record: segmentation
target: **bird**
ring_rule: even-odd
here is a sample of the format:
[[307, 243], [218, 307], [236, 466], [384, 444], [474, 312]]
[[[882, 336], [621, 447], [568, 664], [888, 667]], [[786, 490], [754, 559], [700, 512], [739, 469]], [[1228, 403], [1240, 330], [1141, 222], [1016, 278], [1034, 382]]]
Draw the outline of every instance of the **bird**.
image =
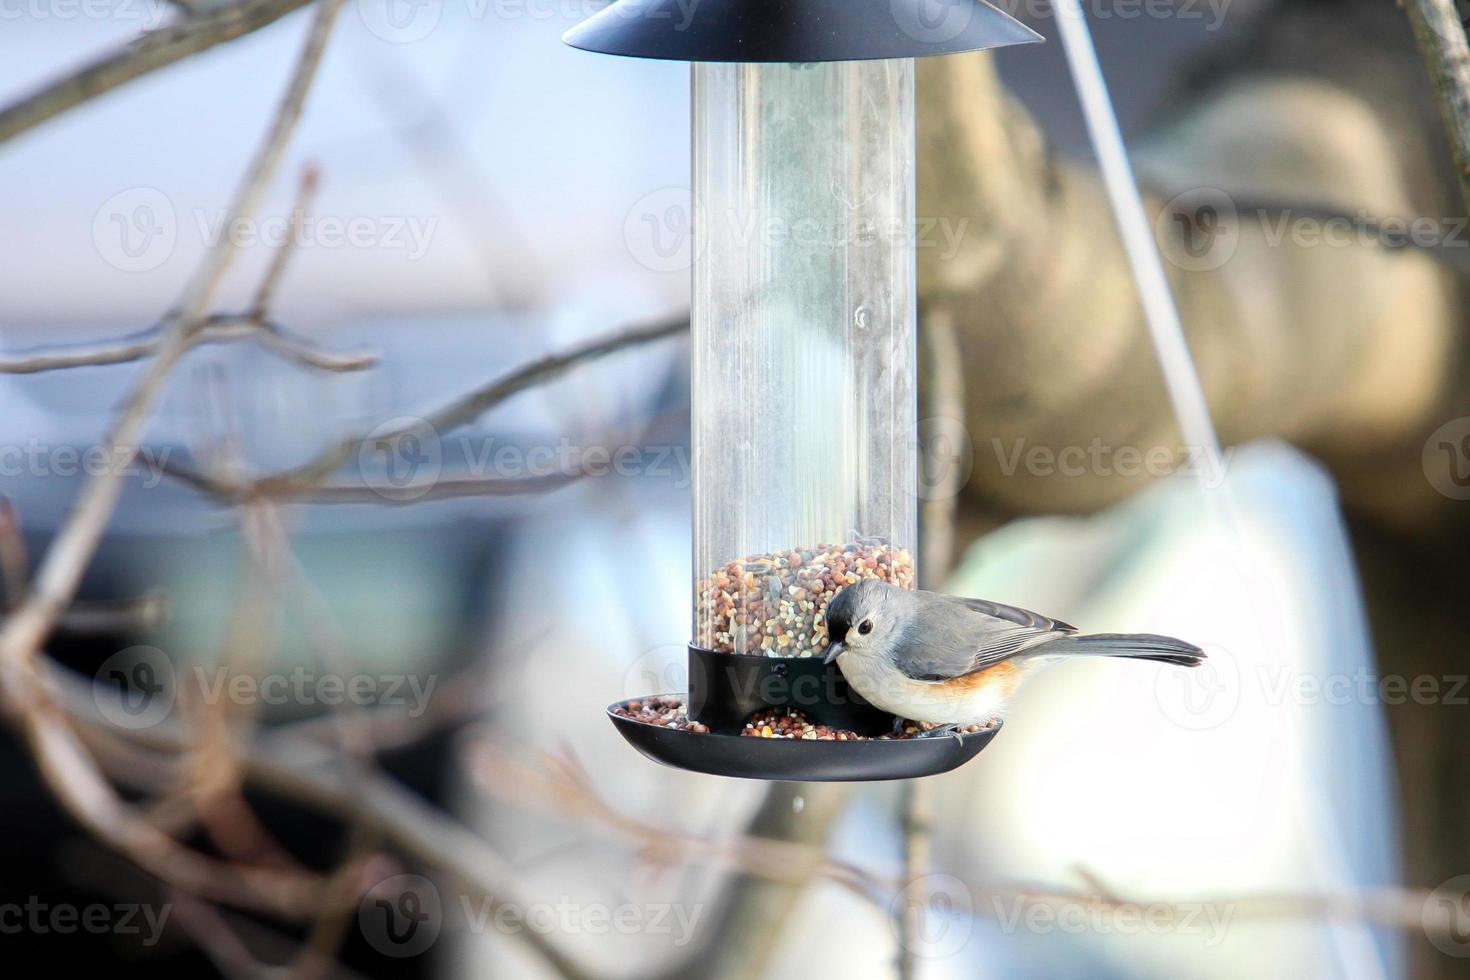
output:
[[1151, 634], [1080, 634], [1075, 626], [1023, 609], [996, 602], [902, 588], [878, 579], [866, 579], [840, 589], [827, 604], [825, 615], [828, 643], [824, 663], [835, 663], [851, 687], [869, 703], [895, 716], [895, 731], [907, 719], [937, 726], [924, 734], [956, 734], [963, 728], [1001, 717], [1021, 681], [1037, 670], [1079, 656], [1122, 657], [1188, 667], [1198, 666], [1207, 656], [1199, 647], [1175, 638]]

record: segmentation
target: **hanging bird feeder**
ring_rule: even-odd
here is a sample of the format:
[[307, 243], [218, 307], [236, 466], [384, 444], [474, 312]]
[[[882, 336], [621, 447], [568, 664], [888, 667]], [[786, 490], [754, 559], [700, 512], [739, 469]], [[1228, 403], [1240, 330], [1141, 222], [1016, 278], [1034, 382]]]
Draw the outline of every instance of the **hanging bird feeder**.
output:
[[608, 709], [620, 732], [645, 755], [666, 764], [714, 774], [790, 780], [854, 780], [914, 777], [947, 771], [975, 756], [999, 728], [922, 738], [852, 692], [835, 664], [825, 664], [825, 605], [838, 589], [867, 576], [914, 588], [917, 534], [914, 58], [1038, 41], [1038, 34], [979, 0], [707, 0], [685, 11], [676, 0], [619, 0], [565, 34], [567, 44], [593, 52], [691, 62], [694, 244], [691, 308], [694, 550], [693, 620], [688, 693], [618, 702]]

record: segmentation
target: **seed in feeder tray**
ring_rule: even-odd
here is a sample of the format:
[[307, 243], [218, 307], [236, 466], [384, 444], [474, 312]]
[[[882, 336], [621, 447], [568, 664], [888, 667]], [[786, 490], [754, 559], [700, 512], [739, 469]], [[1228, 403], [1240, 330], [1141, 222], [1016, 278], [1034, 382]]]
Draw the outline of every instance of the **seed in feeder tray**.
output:
[[718, 652], [803, 658], [821, 654], [828, 643], [824, 614], [828, 600], [843, 587], [865, 578], [880, 579], [910, 590], [915, 584], [915, 565], [910, 552], [879, 543], [865, 542], [777, 552], [733, 560], [698, 583], [696, 611], [698, 644]]
[[[871, 738], [857, 732], [813, 723], [797, 708], [774, 708], [758, 712], [745, 722], [740, 734], [745, 737], [812, 740], [863, 741]], [[628, 701], [612, 709], [615, 715], [655, 727], [706, 734], [710, 731], [707, 725], [688, 719], [685, 702], [680, 697], [662, 696]], [[871, 737], [877, 740], [902, 740], [915, 738], [935, 727], [931, 724], [905, 721], [901, 733]], [[997, 721], [990, 721], [983, 725], [972, 724], [961, 730], [968, 734], [996, 727]]]
[[629, 701], [613, 709], [616, 715], [656, 727], [677, 729], [700, 733], [708, 733], [709, 729], [706, 725], [688, 719], [686, 706], [681, 699], [674, 697], [652, 697], [643, 699]]
[[[904, 740], [916, 738], [936, 727], [932, 724], [904, 720], [900, 732], [869, 737], [851, 730], [837, 729], [810, 721], [798, 708], [771, 708], [758, 712], [747, 720], [741, 732], [741, 736], [782, 739], [854, 741], [875, 740]], [[960, 730], [966, 734], [978, 732], [994, 726], [996, 722], [992, 721], [984, 725], [973, 724]]]

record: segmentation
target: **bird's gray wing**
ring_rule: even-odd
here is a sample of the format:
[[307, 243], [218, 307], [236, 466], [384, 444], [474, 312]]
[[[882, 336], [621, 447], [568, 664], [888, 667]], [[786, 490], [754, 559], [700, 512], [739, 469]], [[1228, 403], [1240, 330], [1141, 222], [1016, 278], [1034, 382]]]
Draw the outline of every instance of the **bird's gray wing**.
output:
[[987, 600], [961, 597], [939, 596], [939, 598], [962, 604], [984, 615], [1027, 627], [1048, 632], [1060, 632], [1073, 633], [1078, 632], [1077, 628], [1067, 623], [1021, 608]]
[[895, 666], [909, 677], [922, 680], [942, 680], [964, 675], [992, 666], [1030, 648], [1076, 631], [1076, 627], [1020, 608], [983, 600], [928, 594], [922, 597], [919, 613], [909, 624], [894, 651]]

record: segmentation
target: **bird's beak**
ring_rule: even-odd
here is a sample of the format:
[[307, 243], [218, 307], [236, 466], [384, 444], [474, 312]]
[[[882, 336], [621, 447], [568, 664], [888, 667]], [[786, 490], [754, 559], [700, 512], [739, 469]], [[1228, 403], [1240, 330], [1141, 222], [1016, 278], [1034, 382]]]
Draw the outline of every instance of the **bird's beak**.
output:
[[831, 644], [824, 659], [824, 664], [831, 664], [845, 651], [845, 647], [842, 641], [838, 641]]

